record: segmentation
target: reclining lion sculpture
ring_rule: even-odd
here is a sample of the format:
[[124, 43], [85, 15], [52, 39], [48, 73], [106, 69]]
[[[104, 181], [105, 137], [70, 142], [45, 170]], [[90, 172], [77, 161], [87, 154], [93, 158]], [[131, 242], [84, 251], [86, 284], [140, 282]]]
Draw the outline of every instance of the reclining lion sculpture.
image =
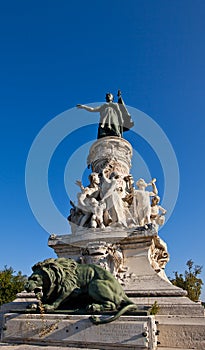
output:
[[110, 322], [116, 319], [125, 312], [132, 309], [136, 309], [137, 307], [126, 295], [122, 288], [122, 287], [112, 274], [99, 266], [94, 264], [79, 264], [72, 259], [62, 258], [58, 258], [56, 259], [50, 258], [36, 264], [32, 267], [33, 273], [28, 279], [28, 281], [25, 287], [28, 292], [34, 291], [36, 294], [41, 291], [42, 293], [42, 300], [45, 310], [55, 310], [60, 308], [61, 304], [65, 304], [65, 303], [81, 296], [89, 297], [92, 302], [86, 306], [87, 312], [100, 312], [114, 310], [118, 311], [115, 316], [102, 320], [98, 317], [94, 316], [91, 317], [91, 321], [96, 324]]

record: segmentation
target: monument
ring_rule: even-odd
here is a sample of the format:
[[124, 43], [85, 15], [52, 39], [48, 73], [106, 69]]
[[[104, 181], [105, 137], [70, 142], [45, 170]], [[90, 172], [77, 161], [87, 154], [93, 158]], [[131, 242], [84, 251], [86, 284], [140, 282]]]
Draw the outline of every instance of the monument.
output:
[[77, 108], [100, 113], [100, 119], [97, 139], [91, 146], [87, 159], [87, 164], [91, 171], [86, 185], [76, 179], [79, 190], [76, 198], [71, 199], [71, 207], [68, 219], [71, 229], [71, 234], [64, 235], [52, 234], [49, 238], [48, 244], [56, 253], [58, 258], [45, 260], [34, 265], [32, 274], [26, 287], [27, 292], [36, 292], [30, 296], [38, 298], [29, 307], [29, 297], [22, 303], [17, 300], [15, 309], [15, 301], [10, 307], [5, 308], [2, 337], [4, 342], [62, 346], [91, 349], [151, 349], [205, 349], [205, 323], [203, 307], [187, 298], [185, 291], [171, 284], [165, 273], [165, 267], [170, 258], [166, 243], [159, 237], [159, 227], [165, 223], [166, 209], [161, 206], [157, 186], [157, 180], [153, 177], [148, 184], [142, 177], [134, 180], [131, 173], [132, 145], [123, 137], [123, 133], [133, 127], [133, 121], [118, 90], [118, 102], [114, 104], [112, 93], [106, 93], [106, 103], [96, 108], [77, 104]]

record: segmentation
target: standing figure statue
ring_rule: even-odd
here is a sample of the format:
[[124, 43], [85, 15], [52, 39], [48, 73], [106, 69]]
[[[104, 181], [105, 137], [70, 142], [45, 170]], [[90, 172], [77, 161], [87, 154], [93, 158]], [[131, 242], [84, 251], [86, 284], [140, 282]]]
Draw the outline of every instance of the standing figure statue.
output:
[[107, 215], [106, 224], [110, 223], [108, 222], [116, 223], [120, 224], [126, 227], [127, 226], [126, 217], [125, 213], [123, 200], [122, 200], [119, 188], [118, 179], [119, 179], [119, 175], [114, 172], [110, 175], [109, 179], [105, 174], [107, 169], [103, 169], [102, 174], [101, 196], [101, 200], [106, 203], [106, 209]]
[[113, 136], [122, 137], [122, 132], [130, 129], [134, 124], [125, 106], [123, 99], [122, 100], [120, 89], [118, 92], [118, 103], [113, 102], [114, 98], [113, 94], [109, 93], [106, 94], [106, 103], [100, 106], [96, 107], [92, 107], [85, 105], [78, 104], [76, 108], [84, 109], [90, 112], [100, 112], [100, 120], [98, 128], [98, 139], [107, 136]]
[[[156, 180], [157, 179], [152, 179], [151, 183], [147, 184], [144, 180], [140, 178], [136, 183], [138, 189], [134, 190], [134, 198], [133, 202], [134, 208], [134, 216], [139, 225], [142, 226], [151, 224], [151, 210], [150, 197], [158, 194], [158, 191], [155, 184]], [[152, 191], [146, 191], [145, 188], [151, 185], [152, 187]]]

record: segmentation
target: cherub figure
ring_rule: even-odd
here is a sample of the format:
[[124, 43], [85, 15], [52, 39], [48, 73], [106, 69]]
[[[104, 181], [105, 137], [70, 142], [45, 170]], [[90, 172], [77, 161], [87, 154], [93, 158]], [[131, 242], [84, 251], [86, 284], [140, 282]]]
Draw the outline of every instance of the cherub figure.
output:
[[159, 205], [157, 204], [160, 202], [160, 198], [159, 196], [155, 196], [152, 198], [151, 207], [151, 215], [150, 217], [153, 224], [162, 226], [164, 224], [165, 220], [165, 215], [167, 211], [162, 207]]
[[94, 198], [91, 198], [90, 201], [90, 208], [92, 212], [91, 223], [91, 228], [95, 228], [98, 226], [101, 228], [105, 228], [104, 222], [103, 221], [103, 217], [104, 211], [106, 208], [106, 204], [102, 201], [98, 201]]
[[81, 181], [79, 180], [76, 181], [76, 184], [81, 188], [81, 192], [77, 194], [78, 202], [78, 203], [77, 207], [82, 211], [83, 215], [80, 221], [80, 226], [84, 226], [89, 219], [90, 219], [90, 227], [95, 228], [98, 226], [101, 228], [105, 228], [103, 221], [103, 212], [105, 208], [105, 203], [102, 201], [98, 201], [97, 199], [99, 195], [99, 184], [100, 182], [99, 177], [97, 173], [92, 173], [89, 178], [90, 180], [90, 185], [86, 187], [83, 186]]

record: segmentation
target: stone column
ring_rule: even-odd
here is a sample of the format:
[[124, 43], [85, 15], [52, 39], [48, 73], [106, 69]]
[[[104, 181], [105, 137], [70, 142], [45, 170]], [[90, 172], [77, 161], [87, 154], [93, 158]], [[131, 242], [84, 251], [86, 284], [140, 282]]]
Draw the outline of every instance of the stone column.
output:
[[125, 176], [129, 175], [131, 165], [132, 151], [132, 147], [130, 143], [125, 139], [113, 136], [114, 137], [106, 137], [99, 139], [91, 146], [87, 161], [88, 166], [90, 166], [94, 172], [101, 173], [104, 168], [110, 166], [110, 172], [116, 172], [120, 175]]

